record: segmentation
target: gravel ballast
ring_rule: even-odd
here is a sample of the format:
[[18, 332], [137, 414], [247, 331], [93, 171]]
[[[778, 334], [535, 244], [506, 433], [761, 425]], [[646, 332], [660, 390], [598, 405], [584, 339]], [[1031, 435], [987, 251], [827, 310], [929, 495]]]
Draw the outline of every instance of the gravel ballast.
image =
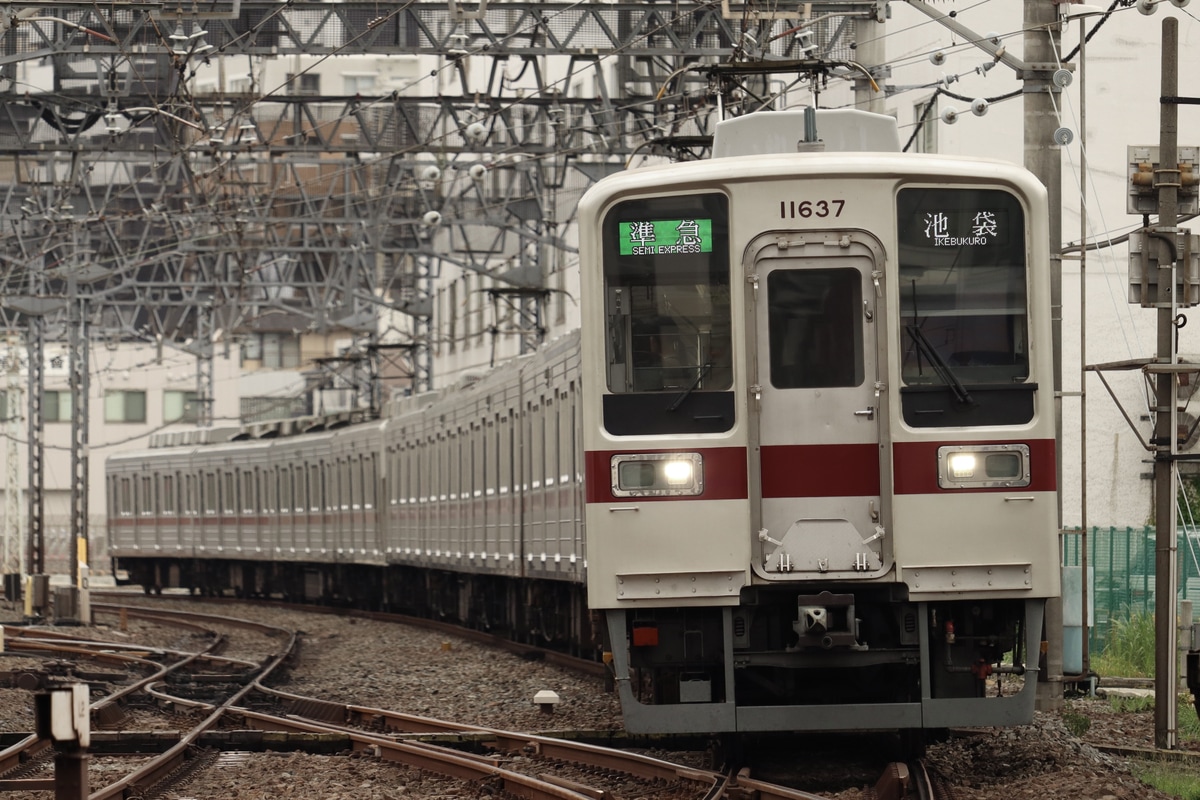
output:
[[[246, 618], [303, 631], [301, 655], [282, 690], [336, 702], [353, 703], [487, 727], [532, 732], [564, 730], [618, 731], [622, 728], [619, 704], [598, 679], [438, 633], [352, 617], [297, 612], [251, 604], [211, 606], [184, 601], [187, 608]], [[1121, 759], [1100, 752], [1094, 745], [1153, 746], [1153, 712], [1115, 714], [1104, 699], [1068, 700], [1067, 712], [1090, 720], [1082, 738], [1068, 730], [1060, 713], [1038, 713], [1032, 725], [1015, 728], [970, 730], [929, 748], [929, 762], [950, 781], [958, 800], [1008, 800], [1025, 797], [1089, 800], [1166, 800], [1169, 796], [1139, 783]], [[388, 798], [463, 797], [461, 785], [369, 760], [283, 754], [247, 755], [227, 767], [198, 776], [175, 797], [273, 798], [282, 794], [300, 799], [341, 797]], [[199, 648], [192, 635], [133, 622], [125, 633], [106, 623], [95, 627], [89, 635], [181, 649]], [[29, 731], [33, 726], [30, 695], [22, 690], [0, 689], [0, 732]], [[272, 643], [241, 633], [235, 649], [238, 657], [261, 655]], [[561, 699], [551, 715], [544, 713], [533, 700], [543, 689], [555, 692]], [[8, 655], [0, 659], [0, 670], [37, 666], [41, 660]], [[864, 797], [862, 785], [824, 794], [838, 800]], [[19, 610], [0, 607], [0, 622], [19, 620]]]

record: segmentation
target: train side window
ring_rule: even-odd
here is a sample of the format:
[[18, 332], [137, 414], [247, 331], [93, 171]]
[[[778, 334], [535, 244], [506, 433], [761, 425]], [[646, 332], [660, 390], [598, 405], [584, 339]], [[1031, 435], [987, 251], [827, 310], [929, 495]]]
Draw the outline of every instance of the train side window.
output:
[[153, 501], [152, 480], [149, 474], [141, 477], [140, 506], [140, 513], [144, 516], [152, 515], [154, 511]]
[[231, 514], [236, 513], [237, 507], [235, 478], [233, 472], [227, 472], [223, 474], [223, 498], [222, 509], [225, 514]]

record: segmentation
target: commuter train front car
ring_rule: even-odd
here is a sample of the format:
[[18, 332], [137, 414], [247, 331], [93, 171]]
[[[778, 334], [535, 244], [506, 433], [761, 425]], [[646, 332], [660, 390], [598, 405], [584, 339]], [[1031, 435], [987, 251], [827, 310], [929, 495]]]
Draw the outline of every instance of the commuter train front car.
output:
[[[1059, 593], [1055, 448], [1045, 192], [1027, 171], [999, 162], [899, 154], [892, 120], [858, 112], [816, 112], [825, 151], [739, 155], [769, 124], [746, 117], [720, 124], [715, 159], [625, 172], [598, 183], [580, 204], [589, 607], [602, 612], [627, 726], [633, 732], [736, 732], [1020, 724], [1032, 719], [1045, 600]], [[775, 114], [766, 133], [787, 137], [793, 114]], [[831, 152], [841, 142], [862, 152]]]

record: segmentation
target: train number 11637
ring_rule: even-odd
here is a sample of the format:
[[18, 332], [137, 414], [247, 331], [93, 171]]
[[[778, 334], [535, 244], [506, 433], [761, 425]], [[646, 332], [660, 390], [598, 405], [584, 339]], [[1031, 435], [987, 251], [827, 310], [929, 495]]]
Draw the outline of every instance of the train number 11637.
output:
[[798, 219], [835, 217], [840, 217], [845, 205], [845, 200], [839, 199], [824, 199], [812, 201], [780, 201], [780, 219]]

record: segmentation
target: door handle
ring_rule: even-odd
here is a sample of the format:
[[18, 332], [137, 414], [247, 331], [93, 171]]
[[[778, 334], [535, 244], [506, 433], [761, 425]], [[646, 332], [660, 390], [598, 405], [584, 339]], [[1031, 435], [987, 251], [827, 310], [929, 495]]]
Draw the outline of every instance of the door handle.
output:
[[874, 407], [869, 407], [863, 410], [858, 410], [854, 412], [855, 416], [865, 417], [868, 419], [873, 419], [874, 417], [875, 411]]

